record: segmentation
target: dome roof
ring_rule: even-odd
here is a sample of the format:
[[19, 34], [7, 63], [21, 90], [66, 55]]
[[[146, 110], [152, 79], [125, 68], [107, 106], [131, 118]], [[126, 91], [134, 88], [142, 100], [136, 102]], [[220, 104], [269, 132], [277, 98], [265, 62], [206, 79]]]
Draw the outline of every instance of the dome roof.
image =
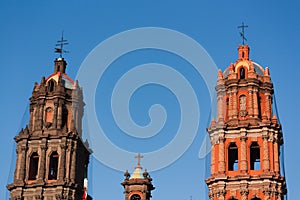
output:
[[[254, 67], [254, 71], [260, 76], [264, 76], [264, 70], [262, 66], [257, 63], [253, 61], [250, 61], [250, 62], [253, 66]], [[230, 71], [230, 67], [229, 67], [225, 69], [224, 74], [224, 78], [225, 78], [229, 75]], [[239, 66], [242, 64], [239, 63], [235, 64], [235, 68], [239, 67]]]
[[48, 81], [53, 80], [54, 80], [57, 84], [60, 76], [62, 78], [62, 82], [64, 87], [70, 89], [74, 89], [75, 87], [75, 83], [67, 74], [59, 72], [57, 72], [49, 76], [46, 80], [46, 82], [50, 82]]
[[255, 72], [259, 75], [262, 76], [264, 75], [264, 70], [262, 66], [257, 63], [253, 62], [252, 63], [254, 67]]

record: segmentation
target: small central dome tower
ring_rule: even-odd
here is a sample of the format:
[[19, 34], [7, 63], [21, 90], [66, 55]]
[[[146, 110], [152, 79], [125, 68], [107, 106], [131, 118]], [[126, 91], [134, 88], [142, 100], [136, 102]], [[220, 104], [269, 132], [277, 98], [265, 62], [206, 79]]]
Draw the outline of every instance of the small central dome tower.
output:
[[139, 154], [140, 155], [136, 156], [138, 159], [138, 163], [134, 171], [131, 176], [127, 171], [124, 173], [125, 179], [121, 184], [124, 188], [125, 200], [150, 200], [151, 196], [151, 191], [155, 189], [155, 188], [152, 184], [152, 179], [147, 171], [142, 172], [142, 168], [140, 164], [140, 158], [142, 158], [143, 157]]

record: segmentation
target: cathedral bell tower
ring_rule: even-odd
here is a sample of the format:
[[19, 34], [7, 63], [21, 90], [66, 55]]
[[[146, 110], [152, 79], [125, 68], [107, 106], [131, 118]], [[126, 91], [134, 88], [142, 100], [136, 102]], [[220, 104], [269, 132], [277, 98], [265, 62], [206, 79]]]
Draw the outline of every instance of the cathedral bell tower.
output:
[[219, 69], [218, 76], [218, 81], [216, 86], [218, 105], [218, 114], [216, 120], [212, 120], [211, 124], [207, 129], [209, 134], [212, 147], [211, 154], [210, 177], [206, 179], [209, 190], [209, 196], [210, 200], [280, 200], [284, 198], [286, 191], [285, 177], [281, 174], [280, 167], [280, 147], [283, 143], [282, 130], [276, 116], [273, 112], [272, 107], [273, 86], [268, 68], [263, 69], [260, 65], [249, 59], [249, 49], [248, 45], [240, 45], [238, 48], [238, 60], [232, 64], [223, 72]]
[[16, 164], [13, 183], [9, 184], [7, 187], [10, 192], [10, 200], [81, 200], [84, 192], [84, 177], [88, 165], [90, 152], [88, 148], [87, 143], [83, 143], [81, 139], [83, 109], [84, 105], [82, 91], [77, 82], [75, 82], [65, 73], [67, 62], [61, 57], [54, 60], [54, 73], [47, 78], [43, 77], [40, 84], [35, 83], [30, 102], [30, 120], [28, 125], [14, 138], [17, 144], [16, 147]]
[[150, 200], [152, 196], [151, 195], [151, 191], [155, 189], [155, 188], [152, 184], [152, 179], [147, 171], [142, 172], [142, 168], [140, 164], [140, 159], [144, 156], [139, 155], [135, 157], [138, 158], [138, 163], [132, 175], [130, 175], [127, 170], [124, 175], [125, 176], [125, 180], [121, 184], [124, 188], [125, 200]]

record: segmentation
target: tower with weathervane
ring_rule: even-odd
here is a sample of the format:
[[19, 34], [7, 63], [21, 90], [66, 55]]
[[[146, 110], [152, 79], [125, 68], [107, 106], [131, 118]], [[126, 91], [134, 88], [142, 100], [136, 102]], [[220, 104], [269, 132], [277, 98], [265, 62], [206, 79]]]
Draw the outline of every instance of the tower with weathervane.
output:
[[66, 42], [63, 38], [59, 41], [61, 48], [55, 49], [61, 56], [54, 61], [54, 72], [48, 78], [42, 77], [41, 83], [35, 83], [30, 102], [30, 117], [29, 124], [14, 138], [16, 142], [16, 163], [13, 183], [7, 185], [10, 195], [10, 200], [58, 200], [85, 199], [87, 195], [85, 189], [84, 182], [89, 159], [90, 152], [86, 143], [81, 140], [82, 128], [81, 130], [84, 103], [83, 100], [82, 90], [79, 86], [77, 80], [75, 83], [66, 73], [66, 69], [67, 63], [61, 55], [63, 51], [62, 47]]
[[152, 179], [147, 171], [142, 172], [142, 168], [140, 164], [140, 160], [143, 156], [142, 157], [139, 153], [136, 157], [138, 159], [138, 163], [134, 171], [131, 176], [127, 170], [124, 175], [125, 179], [121, 184], [124, 188], [125, 200], [150, 200], [152, 196], [151, 195], [151, 191], [155, 189], [155, 188], [152, 183]]
[[249, 54], [250, 49], [246, 43], [238, 46], [238, 58], [236, 62], [232, 64], [223, 72], [219, 69], [218, 76], [218, 81], [216, 86], [218, 105], [218, 112], [217, 119], [211, 121], [211, 125], [207, 129], [209, 134], [212, 147], [211, 154], [210, 177], [206, 179], [209, 191], [209, 200], [279, 200], [283, 199], [286, 192], [285, 178], [281, 172], [280, 167], [280, 147], [283, 143], [282, 129], [272, 108], [273, 100], [273, 86], [268, 68], [264, 68], [250, 59]]

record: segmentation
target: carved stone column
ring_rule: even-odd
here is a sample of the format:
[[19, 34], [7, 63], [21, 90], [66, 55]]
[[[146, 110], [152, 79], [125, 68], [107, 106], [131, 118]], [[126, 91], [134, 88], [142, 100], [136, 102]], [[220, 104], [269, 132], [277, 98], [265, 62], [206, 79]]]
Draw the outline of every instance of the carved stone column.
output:
[[53, 126], [52, 126], [55, 130], [57, 127], [57, 120], [58, 108], [58, 104], [56, 101], [54, 104], [54, 111], [53, 116], [54, 114], [53, 119]]
[[279, 188], [278, 193], [278, 195], [276, 199], [277, 200], [282, 200], [283, 198], [282, 199], [282, 194]]
[[209, 200], [214, 200], [214, 193], [213, 192], [209, 192]]
[[270, 190], [268, 189], [264, 189], [263, 192], [264, 196], [264, 200], [270, 200]]
[[19, 165], [20, 167], [19, 176], [19, 180], [22, 182], [24, 182], [25, 178], [25, 172], [26, 160], [26, 156], [27, 148], [26, 146], [22, 146], [21, 148], [20, 146], [20, 161]]
[[215, 144], [212, 144], [211, 155], [211, 173], [212, 175], [215, 174]]
[[[78, 119], [79, 121], [78, 114], [78, 106], [76, 105], [77, 106], [73, 106], [73, 110], [71, 118], [71, 122], [73, 118], [73, 123], [74, 123], [73, 127], [71, 126], [69, 126], [73, 128], [74, 126], [77, 130], [78, 126]], [[71, 124], [70, 122], [69, 124]]]
[[61, 157], [59, 171], [59, 181], [62, 182], [64, 181], [65, 175], [65, 165], [66, 167], [65, 163], [66, 164], [65, 160], [66, 156], [66, 150], [67, 146], [64, 144], [62, 144], [60, 145], [61, 149]]
[[258, 91], [257, 89], [253, 89], [253, 113], [254, 117], [256, 117], [257, 119], [258, 115], [258, 106], [261, 106], [259, 105], [258, 104], [258, 93], [257, 95]]
[[217, 194], [218, 200], [225, 200], [225, 198], [226, 190], [222, 189], [223, 190], [218, 190]]
[[266, 99], [265, 100], [266, 114], [268, 120], [272, 119], [271, 118], [271, 109], [272, 111], [271, 106], [271, 97], [270, 93], [265, 93], [266, 97], [265, 96]]
[[241, 142], [241, 168], [240, 168], [242, 173], [246, 173], [248, 168], [247, 155], [247, 151], [246, 142], [247, 138], [245, 135], [240, 138]]
[[248, 91], [249, 95], [248, 100], [248, 112], [250, 117], [253, 117], [253, 100], [252, 89], [249, 89]]
[[237, 118], [238, 116], [238, 112], [237, 97], [237, 91], [235, 88], [233, 91], [233, 118]]
[[277, 175], [278, 174], [280, 173], [280, 169], [279, 156], [279, 149], [278, 140], [276, 137], [274, 140], [273, 146], [274, 144], [274, 171]]
[[248, 200], [248, 196], [249, 192], [247, 189], [242, 189], [241, 191], [240, 189], [241, 198], [242, 196], [241, 200]]
[[263, 136], [263, 170], [264, 172], [268, 172], [270, 169], [269, 153], [268, 140], [268, 134], [267, 136], [268, 132], [266, 131], [264, 132], [262, 138]]
[[65, 178], [66, 182], [69, 182], [71, 177], [70, 178], [71, 168], [71, 164], [70, 164], [72, 160], [72, 141], [70, 140], [67, 141], [66, 157], [65, 175]]
[[61, 129], [62, 127], [62, 104], [60, 101], [58, 106], [57, 121], [57, 129]]
[[16, 165], [14, 175], [14, 182], [15, 182], [20, 179], [19, 176], [20, 176], [19, 171], [19, 169], [21, 166], [22, 153], [21, 146], [18, 145], [16, 149], [17, 158], [16, 159]]
[[42, 130], [43, 128], [44, 114], [45, 114], [44, 110], [44, 106], [45, 104], [44, 103], [40, 103], [40, 107], [39, 114], [40, 118], [39, 119], [39, 130]]
[[223, 134], [222, 136], [219, 136], [219, 163], [218, 170], [219, 168], [219, 173], [223, 173], [221, 174], [225, 173], [225, 148], [224, 143], [225, 139]]
[[71, 165], [70, 178], [72, 183], [76, 182], [75, 181], [76, 167], [76, 141], [74, 141], [72, 150], [71, 151], [72, 157], [71, 161]]
[[228, 108], [229, 106], [228, 111], [228, 119], [232, 119], [233, 111], [233, 97], [231, 96], [233, 96], [231, 91], [227, 92], [229, 93], [229, 104]]
[[46, 170], [46, 155], [47, 147], [45, 143], [44, 145], [43, 145], [40, 147], [41, 149], [40, 167], [38, 171], [39, 171], [38, 178], [38, 182], [40, 183], [44, 182], [45, 178]]
[[34, 130], [34, 124], [33, 119], [34, 113], [34, 109], [32, 105], [30, 105], [30, 117], [29, 126], [29, 130], [32, 131]]
[[224, 120], [224, 109], [223, 100], [223, 96], [220, 94], [219, 93], [217, 99], [218, 97], [218, 122], [223, 122]]
[[40, 129], [41, 125], [41, 110], [40, 112], [41, 108], [41, 105], [38, 104], [36, 107], [36, 113], [35, 111], [36, 116], [34, 117], [36, 117], [35, 122], [36, 120], [35, 126], [35, 130], [40, 130], [41, 128]]

